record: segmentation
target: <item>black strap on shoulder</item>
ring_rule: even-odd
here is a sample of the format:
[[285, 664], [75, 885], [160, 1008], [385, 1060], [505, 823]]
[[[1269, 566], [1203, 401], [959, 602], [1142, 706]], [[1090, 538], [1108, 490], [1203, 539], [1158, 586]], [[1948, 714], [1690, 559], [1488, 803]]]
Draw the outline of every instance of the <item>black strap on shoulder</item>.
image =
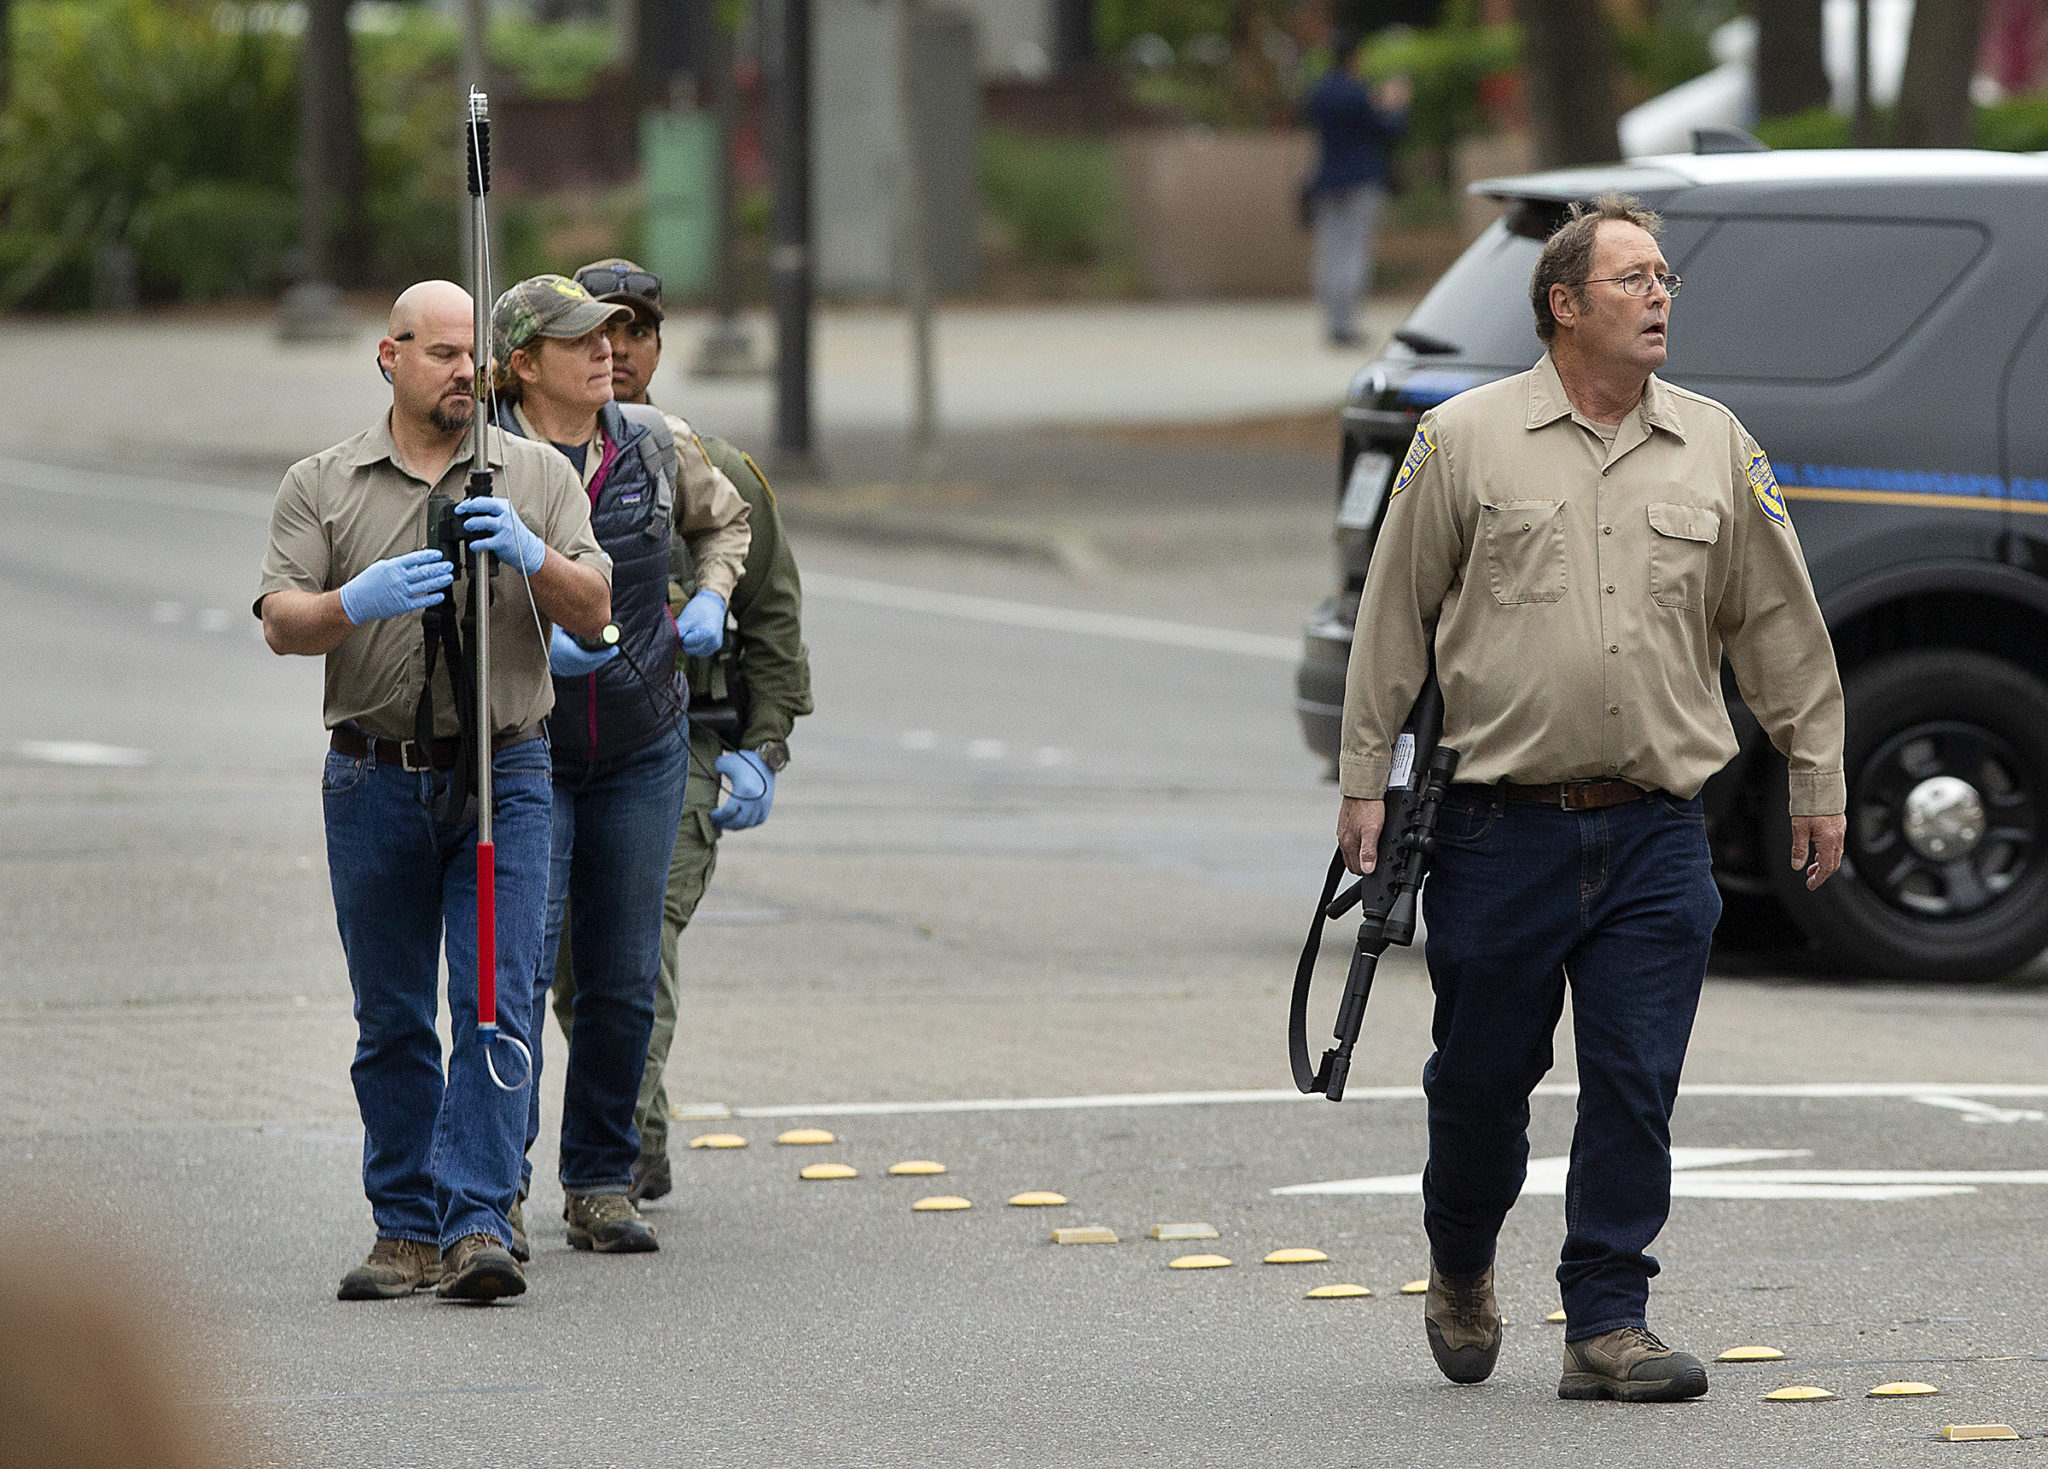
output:
[[1297, 967], [1289, 1014], [1288, 1031], [1289, 1057], [1294, 1080], [1299, 1090], [1308, 1093], [1318, 1090], [1316, 1070], [1311, 1063], [1306, 1035], [1308, 1001], [1325, 926], [1329, 920], [1332, 901], [1346, 871], [1341, 849], [1333, 855]]

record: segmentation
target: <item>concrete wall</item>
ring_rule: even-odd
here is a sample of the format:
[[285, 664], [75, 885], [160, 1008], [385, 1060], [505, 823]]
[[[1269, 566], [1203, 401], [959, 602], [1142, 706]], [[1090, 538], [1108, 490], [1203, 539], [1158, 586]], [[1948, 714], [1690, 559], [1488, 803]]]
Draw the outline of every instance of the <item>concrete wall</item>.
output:
[[1303, 131], [1220, 134], [1192, 128], [1124, 133], [1117, 141], [1139, 257], [1153, 290], [1166, 297], [1225, 295], [1306, 295], [1310, 285], [1311, 237], [1299, 224], [1297, 191], [1311, 167], [1314, 137]]

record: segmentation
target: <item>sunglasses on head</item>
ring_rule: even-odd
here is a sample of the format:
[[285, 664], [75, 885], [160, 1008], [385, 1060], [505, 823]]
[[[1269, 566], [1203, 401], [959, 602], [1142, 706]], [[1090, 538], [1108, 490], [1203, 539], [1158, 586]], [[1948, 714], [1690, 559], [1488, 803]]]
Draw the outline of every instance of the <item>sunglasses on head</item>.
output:
[[587, 268], [578, 272], [573, 279], [594, 297], [623, 292], [659, 302], [661, 290], [660, 276], [640, 270], [625, 270], [607, 266]]

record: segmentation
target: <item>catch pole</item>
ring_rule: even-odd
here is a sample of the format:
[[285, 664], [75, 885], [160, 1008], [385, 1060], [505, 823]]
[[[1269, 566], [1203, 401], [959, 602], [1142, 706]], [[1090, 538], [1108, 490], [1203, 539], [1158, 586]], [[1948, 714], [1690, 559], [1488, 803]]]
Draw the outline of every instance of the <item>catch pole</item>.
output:
[[[517, 1037], [501, 1035], [497, 1022], [493, 757], [494, 733], [490, 697], [490, 597], [492, 554], [479, 548], [473, 551], [472, 595], [475, 618], [472, 644], [475, 658], [477, 838], [476, 844], [477, 1008], [479, 1039], [493, 1083], [507, 1091], [521, 1090], [532, 1076], [531, 1052]], [[472, 87], [468, 96], [466, 134], [467, 183], [469, 192], [476, 401], [472, 421], [472, 453], [468, 492], [470, 499], [493, 495], [495, 484], [487, 453], [489, 355], [490, 269], [486, 203], [490, 172], [488, 95]], [[524, 1066], [516, 1079], [509, 1082], [496, 1071], [493, 1049], [500, 1040], [517, 1050]]]

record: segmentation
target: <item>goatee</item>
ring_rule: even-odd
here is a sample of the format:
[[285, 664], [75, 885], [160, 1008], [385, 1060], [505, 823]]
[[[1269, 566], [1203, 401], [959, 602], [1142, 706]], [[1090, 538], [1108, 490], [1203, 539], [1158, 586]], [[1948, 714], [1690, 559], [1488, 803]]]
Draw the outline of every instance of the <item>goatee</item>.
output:
[[471, 424], [475, 409], [474, 399], [468, 395], [446, 397], [438, 403], [430, 413], [429, 418], [434, 427], [444, 432], [455, 432], [467, 428]]

